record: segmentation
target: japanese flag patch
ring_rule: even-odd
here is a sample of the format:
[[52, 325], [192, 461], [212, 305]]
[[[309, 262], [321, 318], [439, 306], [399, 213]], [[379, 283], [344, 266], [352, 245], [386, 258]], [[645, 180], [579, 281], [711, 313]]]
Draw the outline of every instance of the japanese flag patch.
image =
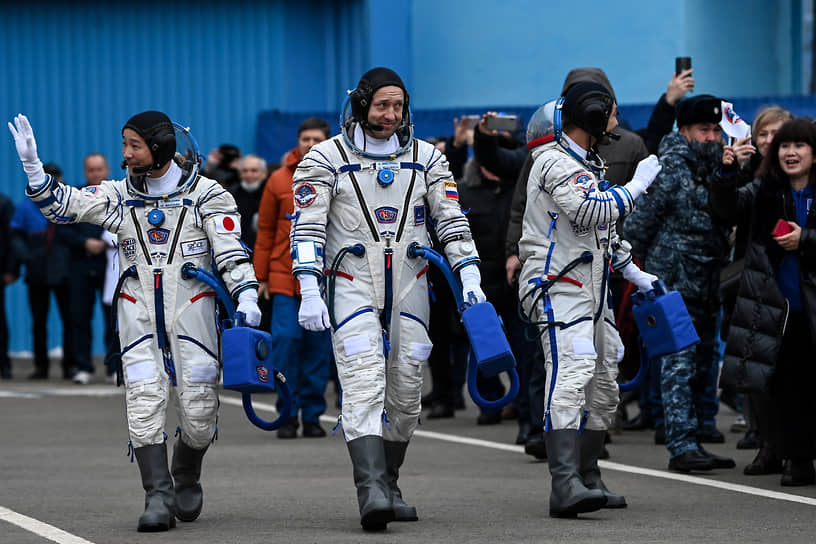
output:
[[240, 226], [240, 222], [238, 216], [229, 215], [225, 215], [216, 220], [216, 233], [223, 234], [231, 233], [240, 234], [241, 231]]
[[590, 192], [594, 187], [594, 178], [590, 173], [584, 172], [578, 174], [573, 178], [572, 183], [579, 189], [586, 193]]
[[459, 199], [458, 191], [456, 182], [451, 180], [451, 181], [444, 181], [445, 194], [446, 198], [455, 200]]

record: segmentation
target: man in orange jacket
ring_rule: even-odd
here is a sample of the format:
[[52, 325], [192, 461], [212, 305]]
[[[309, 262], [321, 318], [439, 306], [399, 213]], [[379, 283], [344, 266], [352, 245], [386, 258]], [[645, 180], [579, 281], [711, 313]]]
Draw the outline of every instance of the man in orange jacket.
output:
[[326, 408], [324, 392], [329, 378], [331, 345], [329, 331], [307, 331], [298, 324], [299, 293], [298, 284], [292, 274], [289, 235], [291, 225], [290, 218], [294, 208], [292, 186], [293, 175], [303, 156], [316, 144], [330, 137], [330, 128], [326, 121], [316, 118], [308, 118], [298, 127], [298, 145], [285, 156], [283, 166], [271, 174], [262, 195], [258, 216], [258, 231], [254, 252], [254, 269], [259, 282], [259, 296], [271, 300], [271, 332], [276, 344], [278, 366], [286, 377], [292, 393], [291, 419], [278, 429], [278, 438], [295, 438], [297, 434], [299, 410], [302, 418], [304, 437], [322, 437], [326, 435], [319, 423], [319, 418]]

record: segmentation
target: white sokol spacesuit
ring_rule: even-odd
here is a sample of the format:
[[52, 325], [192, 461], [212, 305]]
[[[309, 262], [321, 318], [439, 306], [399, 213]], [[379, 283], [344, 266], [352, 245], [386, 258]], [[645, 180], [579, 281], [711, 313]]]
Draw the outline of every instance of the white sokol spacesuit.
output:
[[[86, 222], [100, 225], [117, 237], [121, 275], [118, 285], [118, 297], [112, 302], [117, 312], [130, 439], [145, 491], [145, 511], [139, 519], [138, 531], [165, 531], [175, 526], [175, 519], [194, 521], [200, 513], [204, 499], [199, 479], [204, 455], [215, 433], [218, 409], [219, 343], [216, 325], [216, 293], [206, 283], [182, 277], [186, 263], [207, 272], [215, 267], [250, 325], [257, 325], [261, 315], [257, 307], [257, 284], [247, 251], [240, 241], [240, 219], [233, 197], [216, 182], [198, 175], [200, 156], [188, 129], [173, 124], [162, 112], [148, 111], [133, 116], [122, 129], [123, 153], [128, 170], [126, 179], [78, 189], [63, 184], [43, 172], [31, 126], [24, 115], [17, 116], [9, 126], [29, 182], [27, 193], [49, 221], [56, 223]], [[167, 405], [171, 394], [177, 399], [180, 433], [173, 455], [172, 472], [168, 469], [164, 429]]]
[[195, 279], [181, 279], [181, 269], [186, 262], [208, 271], [213, 268], [213, 259], [231, 295], [236, 296], [244, 289], [258, 288], [246, 249], [240, 244], [240, 219], [232, 196], [215, 181], [199, 176], [189, 186], [167, 198], [145, 198], [130, 191], [127, 180], [106, 181], [99, 185], [80, 189], [64, 185], [49, 177], [44, 185], [28, 194], [49, 220], [63, 222], [86, 222], [99, 225], [116, 235], [118, 241], [120, 270], [135, 268], [136, 277], [123, 280], [116, 305], [127, 399], [127, 413], [130, 436], [134, 448], [164, 442], [165, 415], [170, 389], [175, 390], [178, 399], [181, 431], [186, 442], [195, 449], [204, 448], [214, 437], [218, 405], [217, 388], [219, 372], [219, 341], [216, 329], [216, 300], [211, 287]]
[[[415, 139], [399, 155], [379, 160], [360, 155], [341, 134], [314, 146], [297, 168], [293, 180], [295, 211], [291, 234], [294, 274], [312, 273], [322, 278], [342, 249], [361, 243], [366, 250], [361, 257], [346, 253], [334, 274], [335, 286], [330, 310], [335, 324], [332, 339], [343, 394], [342, 421], [347, 441], [366, 435], [383, 435], [387, 440], [408, 441], [415, 430], [420, 412], [422, 368], [432, 348], [428, 335], [429, 302], [426, 273], [428, 264], [424, 259], [407, 257], [411, 243], [430, 244], [425, 222], [433, 220], [453, 271], [478, 261], [467, 220], [460, 209], [456, 187], [444, 156], [429, 143]], [[378, 177], [394, 178], [384, 187]], [[384, 329], [389, 347], [387, 356], [384, 350]], [[310, 248], [313, 241], [315, 250], [304, 255], [303, 247]], [[387, 425], [382, 425], [385, 410]]]
[[625, 352], [615, 325], [608, 284], [610, 269], [619, 270], [640, 288], [648, 288], [654, 277], [639, 270], [632, 262], [628, 243], [621, 241], [615, 231], [615, 222], [632, 211], [635, 198], [647, 188], [660, 168], [654, 156], [643, 160], [627, 187], [609, 186], [602, 178], [602, 162], [592, 161], [588, 152], [560, 129], [561, 108], [569, 112], [573, 135], [587, 142], [597, 141], [610, 131], [615, 105], [610, 92], [596, 83], [579, 83], [557, 104], [550, 102], [533, 115], [528, 128], [528, 142], [534, 161], [527, 186], [527, 198], [518, 255], [523, 264], [519, 281], [520, 299], [525, 311], [540, 328], [547, 373], [547, 397], [544, 421], [552, 484], [550, 515], [573, 518], [577, 513], [594, 511], [604, 506], [619, 508], [627, 506], [624, 497], [610, 493], [602, 482], [597, 463], [605, 433], [614, 416], [618, 402], [617, 365]]

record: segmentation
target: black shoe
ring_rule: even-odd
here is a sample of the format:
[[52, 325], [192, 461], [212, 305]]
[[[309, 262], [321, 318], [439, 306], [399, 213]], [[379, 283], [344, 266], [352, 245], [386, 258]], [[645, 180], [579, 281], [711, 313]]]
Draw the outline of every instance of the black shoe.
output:
[[531, 423], [525, 422], [520, 422], [517, 436], [515, 440], [515, 444], [520, 445], [526, 444], [527, 438], [529, 434], [532, 427]]
[[598, 459], [602, 460], [610, 458], [610, 454], [606, 446], [603, 446], [600, 453], [599, 452]]
[[297, 437], [298, 421], [297, 417], [292, 417], [288, 421], [278, 428], [277, 433], [277, 437], [283, 439], [291, 439]]
[[805, 460], [785, 460], [780, 484], [783, 486], [798, 486], [813, 485], [816, 481], [816, 473], [811, 459]]
[[501, 421], [501, 412], [481, 412], [477, 419], [477, 425], [490, 425], [499, 424]]
[[761, 448], [752, 462], [744, 468], [743, 473], [746, 475], [762, 475], [782, 473], [783, 469], [783, 463], [770, 448]]
[[428, 419], [432, 419], [453, 418], [455, 414], [453, 408], [450, 403], [443, 401], [439, 400], [433, 402], [431, 409], [427, 416]]
[[723, 469], [728, 469], [735, 468], [736, 464], [734, 460], [726, 457], [718, 456], [706, 450], [700, 445], [700, 450], [703, 454], [711, 459], [714, 464], [714, 468]]
[[758, 449], [760, 445], [758, 434], [755, 430], [748, 430], [743, 438], [738, 441], [736, 447], [738, 449]]
[[0, 378], [5, 379], [12, 379], [11, 367], [7, 366], [2, 366], [4, 367], [0, 367]]
[[302, 436], [310, 438], [318, 438], [325, 437], [327, 434], [325, 430], [320, 426], [319, 422], [308, 422], [304, 421], [303, 424]]
[[63, 367], [62, 374], [63, 379], [68, 380], [72, 380], [74, 376], [77, 371], [77, 367]]
[[725, 436], [714, 426], [704, 426], [698, 429], [697, 434], [698, 443], [725, 443]]
[[48, 370], [38, 369], [28, 376], [28, 380], [48, 380]]
[[715, 468], [713, 459], [707, 456], [698, 450], [691, 450], [670, 459], [668, 466], [668, 470], [687, 473], [694, 471], [708, 471]]
[[658, 445], [666, 445], [665, 426], [659, 426], [655, 428], [654, 439], [654, 443]]
[[539, 427], [535, 427], [528, 435], [524, 450], [525, 454], [533, 456], [538, 460], [547, 460], [547, 455], [546, 444], [543, 430]]
[[651, 418], [647, 416], [642, 412], [633, 419], [622, 423], [621, 428], [624, 430], [637, 430], [654, 429], [654, 423]]
[[456, 395], [455, 396], [454, 405], [454, 409], [457, 411], [461, 411], [466, 409], [463, 395], [462, 394], [458, 394]]

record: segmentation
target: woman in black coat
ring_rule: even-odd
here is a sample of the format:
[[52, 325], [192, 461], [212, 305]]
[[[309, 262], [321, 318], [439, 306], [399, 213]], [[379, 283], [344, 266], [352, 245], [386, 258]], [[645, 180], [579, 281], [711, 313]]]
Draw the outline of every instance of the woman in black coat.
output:
[[747, 475], [777, 472], [778, 459], [785, 459], [781, 483], [785, 486], [813, 484], [816, 479], [813, 462], [816, 451], [816, 427], [811, 416], [816, 408], [812, 391], [816, 378], [816, 271], [816, 209], [812, 205], [816, 187], [816, 127], [809, 118], [798, 118], [784, 124], [774, 138], [760, 168], [758, 178], [741, 188], [737, 188], [735, 151], [726, 145], [723, 155], [723, 168], [711, 186], [710, 204], [715, 217], [721, 223], [738, 226], [748, 232], [745, 266], [728, 336], [722, 382], [748, 392], [769, 393], [770, 417], [766, 425], [759, 429], [762, 445], [757, 457], [746, 469]]

